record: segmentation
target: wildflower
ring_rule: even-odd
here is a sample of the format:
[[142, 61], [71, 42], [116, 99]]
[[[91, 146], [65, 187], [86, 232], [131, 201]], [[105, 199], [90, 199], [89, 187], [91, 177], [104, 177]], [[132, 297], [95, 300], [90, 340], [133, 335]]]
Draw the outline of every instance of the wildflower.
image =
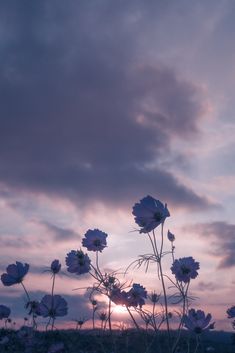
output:
[[4, 305], [0, 305], [0, 320], [5, 319], [7, 319], [9, 316], [11, 312], [10, 308], [8, 308], [8, 307]]
[[188, 313], [188, 315], [184, 315], [183, 318], [183, 323], [185, 327], [191, 331], [192, 331], [197, 334], [199, 334], [206, 330], [214, 329], [214, 323], [210, 324], [211, 318], [212, 318], [211, 314], [209, 314], [205, 315], [204, 311], [200, 310], [195, 311], [195, 309], [190, 309]]
[[25, 309], [29, 309], [28, 315], [29, 313], [29, 315], [33, 314], [39, 316], [40, 316], [40, 303], [38, 301], [32, 300], [34, 301], [28, 301], [25, 307], [27, 308]]
[[99, 317], [101, 321], [105, 321], [107, 318], [107, 314], [105, 312], [101, 312], [99, 315]]
[[91, 299], [91, 303], [93, 307], [97, 306], [97, 300], [93, 299], [92, 301]]
[[85, 318], [81, 318], [77, 320], [73, 320], [76, 322], [76, 329], [78, 329], [78, 325], [80, 329], [81, 329], [83, 325], [86, 321], [86, 319]]
[[235, 306], [232, 307], [227, 310], [228, 318], [234, 318], [235, 316]]
[[132, 306], [136, 307], [139, 305], [141, 308], [145, 303], [144, 297], [145, 298], [147, 298], [147, 292], [144, 287], [139, 284], [133, 284], [132, 288], [127, 292], [128, 306]]
[[53, 295], [55, 296], [49, 295], [45, 295], [41, 301], [39, 306], [40, 310], [40, 314], [44, 317], [48, 317], [55, 318], [59, 316], [63, 316], [67, 315], [67, 313], [68, 309], [66, 300], [59, 295]]
[[63, 342], [60, 342], [52, 344], [49, 348], [48, 353], [60, 353], [64, 352], [64, 344]]
[[117, 305], [128, 305], [127, 293], [124, 291], [122, 291], [118, 288], [113, 288], [110, 294], [110, 298], [112, 302], [113, 302]]
[[175, 260], [171, 268], [172, 273], [173, 273], [178, 281], [182, 282], [187, 283], [192, 279], [196, 278], [198, 274], [197, 270], [199, 269], [199, 263], [195, 261], [192, 257], [187, 257], [183, 258], [178, 259], [180, 260]]
[[166, 203], [165, 206], [159, 201], [148, 195], [144, 198], [140, 200], [140, 203], [136, 203], [133, 208], [133, 212], [132, 213], [135, 217], [135, 222], [141, 227], [140, 232], [141, 233], [147, 233], [153, 230], [158, 226], [163, 223], [164, 223], [165, 219], [170, 216], [170, 214], [167, 208], [167, 207]]
[[16, 261], [16, 264], [9, 264], [6, 270], [7, 273], [3, 273], [1, 276], [1, 279], [4, 286], [9, 286], [20, 283], [22, 282], [24, 277], [27, 273], [29, 269], [29, 264], [25, 263], [23, 266], [23, 263]]
[[80, 250], [74, 251], [76, 250], [71, 250], [67, 255], [66, 260], [66, 264], [68, 267], [67, 271], [71, 273], [75, 273], [78, 275], [86, 273], [90, 271], [90, 262], [91, 262], [87, 254], [84, 254], [82, 250], [78, 251]]
[[152, 303], [157, 303], [160, 297], [160, 295], [157, 295], [155, 292], [155, 291], [152, 293], [151, 294], [149, 297], [149, 299], [150, 299]]
[[175, 240], [175, 235], [168, 230], [167, 236], [169, 241], [172, 242], [176, 241]]
[[102, 252], [102, 251], [107, 245], [106, 240], [107, 234], [103, 232], [98, 229], [91, 230], [89, 229], [85, 234], [85, 236], [82, 241], [82, 245], [87, 248], [88, 251], [98, 251]]
[[57, 274], [59, 272], [61, 268], [61, 264], [60, 264], [59, 260], [55, 259], [56, 260], [52, 261], [51, 266], [51, 271], [53, 274]]

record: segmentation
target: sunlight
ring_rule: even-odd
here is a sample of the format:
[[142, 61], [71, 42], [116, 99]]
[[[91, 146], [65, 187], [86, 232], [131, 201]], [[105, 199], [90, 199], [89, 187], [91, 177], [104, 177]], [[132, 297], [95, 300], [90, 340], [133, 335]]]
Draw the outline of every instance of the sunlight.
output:
[[129, 312], [127, 310], [126, 307], [120, 305], [116, 305], [113, 309], [114, 313], [121, 314], [125, 314]]

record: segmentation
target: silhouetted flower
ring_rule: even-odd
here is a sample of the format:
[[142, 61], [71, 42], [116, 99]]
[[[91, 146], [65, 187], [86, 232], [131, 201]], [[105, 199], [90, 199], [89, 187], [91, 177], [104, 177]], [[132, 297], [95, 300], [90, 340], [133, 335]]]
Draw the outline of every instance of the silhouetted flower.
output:
[[228, 318], [235, 318], [235, 306], [232, 307], [227, 310]]
[[107, 245], [106, 241], [107, 235], [107, 234], [103, 232], [98, 229], [91, 230], [89, 229], [85, 234], [85, 238], [82, 239], [82, 245], [87, 248], [88, 251], [98, 251], [102, 252], [102, 251]]
[[60, 342], [52, 344], [49, 348], [48, 353], [60, 353], [64, 352], [64, 344], [63, 342]]
[[92, 298], [91, 303], [93, 307], [97, 306], [98, 303], [97, 300], [93, 299]]
[[57, 274], [59, 272], [61, 268], [61, 264], [60, 264], [59, 260], [55, 259], [56, 260], [52, 261], [51, 266], [51, 271], [53, 274]]
[[170, 216], [170, 214], [167, 208], [167, 207], [166, 203], [165, 206], [159, 201], [148, 195], [144, 198], [140, 200], [140, 202], [134, 205], [132, 214], [135, 216], [135, 222], [141, 227], [140, 232], [141, 233], [147, 233], [153, 230], [158, 226], [163, 223], [164, 223], [165, 219]]
[[199, 269], [199, 263], [195, 261], [192, 257], [184, 257], [186, 258], [181, 258], [177, 260], [175, 260], [171, 268], [172, 273], [174, 274], [177, 280], [181, 282], [181, 281], [186, 283], [190, 281], [190, 279], [192, 279], [196, 278], [198, 274], [197, 270]]
[[0, 320], [3, 319], [7, 319], [9, 316], [11, 312], [10, 308], [4, 305], [0, 305]]
[[20, 262], [16, 261], [16, 264], [9, 264], [6, 270], [7, 273], [3, 273], [1, 276], [1, 279], [4, 286], [9, 286], [20, 283], [22, 282], [24, 277], [27, 273], [29, 269], [29, 264], [25, 263], [24, 265]]
[[59, 295], [53, 295], [55, 296], [49, 295], [45, 295], [41, 301], [39, 306], [40, 314], [44, 317], [49, 317], [54, 318], [67, 315], [67, 313], [68, 309], [66, 300]]
[[110, 294], [110, 298], [112, 302], [113, 302], [117, 305], [123, 305], [128, 306], [128, 302], [127, 293], [124, 291], [122, 291], [118, 288], [113, 288]]
[[32, 300], [34, 301], [28, 301], [25, 307], [27, 308], [25, 309], [29, 309], [28, 315], [29, 313], [29, 315], [33, 314], [39, 316], [40, 316], [40, 303], [38, 301]]
[[157, 303], [160, 297], [160, 295], [158, 295], [154, 292], [150, 294], [152, 295], [149, 296], [149, 300], [150, 299], [152, 303]]
[[197, 334], [199, 334], [206, 330], [214, 329], [214, 323], [210, 324], [210, 322], [212, 318], [211, 314], [209, 314], [205, 315], [204, 311], [200, 310], [195, 311], [195, 309], [190, 309], [188, 313], [188, 315], [184, 315], [183, 317], [183, 321], [184, 327]]
[[91, 262], [87, 254], [84, 254], [82, 250], [71, 250], [67, 255], [66, 260], [66, 264], [68, 267], [67, 271], [71, 273], [75, 273], [78, 275], [86, 273], [90, 271], [90, 262]]
[[105, 321], [107, 318], [107, 313], [105, 312], [101, 312], [99, 315], [99, 317], [101, 321]]
[[141, 306], [145, 304], [145, 300], [143, 299], [147, 298], [147, 292], [144, 287], [139, 284], [133, 284], [132, 287], [127, 293], [128, 306], [132, 306], [136, 307], [138, 306], [143, 307]]
[[175, 235], [168, 230], [167, 236], [169, 241], [174, 242], [175, 240]]

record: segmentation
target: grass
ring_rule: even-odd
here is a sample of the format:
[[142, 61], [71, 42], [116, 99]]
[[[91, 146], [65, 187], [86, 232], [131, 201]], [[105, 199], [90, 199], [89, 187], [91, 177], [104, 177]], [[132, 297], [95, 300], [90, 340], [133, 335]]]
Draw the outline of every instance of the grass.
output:
[[[9, 336], [9, 342], [4, 345], [0, 345], [0, 352], [19, 353], [47, 353], [53, 344], [61, 342], [64, 344], [64, 350], [57, 352], [70, 353], [166, 353], [168, 348], [168, 341], [166, 332], [161, 331], [157, 336], [150, 332], [143, 331], [139, 332], [132, 330], [115, 331], [111, 334], [97, 331], [82, 330], [84, 331], [68, 330], [62, 330], [42, 332], [36, 331], [32, 339], [26, 335], [23, 339], [18, 337], [17, 331], [1, 329], [0, 332], [0, 337]], [[233, 340], [235, 334], [223, 332], [208, 332], [201, 338], [201, 342], [196, 353], [212, 352], [217, 353], [235, 353], [235, 346]], [[192, 353], [195, 351], [196, 343], [195, 337], [190, 337], [189, 332], [183, 332], [177, 352], [184, 353]], [[208, 350], [208, 347], [212, 347], [213, 350]], [[173, 331], [172, 336], [175, 336]]]

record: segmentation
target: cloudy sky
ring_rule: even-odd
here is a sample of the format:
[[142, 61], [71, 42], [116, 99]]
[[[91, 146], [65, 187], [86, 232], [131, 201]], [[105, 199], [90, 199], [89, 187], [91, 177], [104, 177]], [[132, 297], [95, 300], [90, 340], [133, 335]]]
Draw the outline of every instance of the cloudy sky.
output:
[[[136, 228], [132, 214], [133, 204], [148, 194], [167, 203], [171, 214], [164, 227], [176, 234], [176, 257], [193, 256], [200, 264], [200, 274], [191, 287], [192, 294], [198, 297], [194, 305], [212, 313], [218, 329], [232, 329], [226, 317], [226, 309], [234, 304], [235, 268], [235, 231], [234, 214], [235, 190], [235, 169], [233, 161], [235, 153], [235, 124], [234, 120], [235, 60], [234, 31], [235, 2], [228, 0], [189, 1], [185, 0], [117, 0], [20, 1], [13, 0], [0, 3], [0, 101], [0, 268], [3, 273], [7, 265], [18, 260], [31, 264], [30, 272], [24, 282], [30, 292], [40, 299], [42, 292], [50, 292], [50, 275], [41, 272], [56, 258], [60, 259], [66, 275], [65, 256], [71, 249], [80, 249], [82, 238], [87, 229], [99, 228], [109, 234], [108, 245], [100, 258], [103, 269], [123, 269], [139, 255], [149, 251], [149, 245], [145, 236], [132, 231]], [[63, 275], [57, 281], [56, 292], [67, 296], [72, 309], [66, 320], [70, 321], [84, 312], [88, 315], [89, 305], [84, 299], [82, 291], [76, 293], [72, 289], [93, 283], [90, 278]], [[25, 315], [24, 309], [18, 309], [24, 298], [20, 287], [4, 288], [1, 283], [1, 303], [11, 306], [13, 316]], [[147, 276], [141, 268], [128, 274], [133, 281], [144, 284], [149, 291], [161, 291], [155, 268], [151, 267]], [[164, 263], [166, 273], [170, 274], [171, 258]]]

